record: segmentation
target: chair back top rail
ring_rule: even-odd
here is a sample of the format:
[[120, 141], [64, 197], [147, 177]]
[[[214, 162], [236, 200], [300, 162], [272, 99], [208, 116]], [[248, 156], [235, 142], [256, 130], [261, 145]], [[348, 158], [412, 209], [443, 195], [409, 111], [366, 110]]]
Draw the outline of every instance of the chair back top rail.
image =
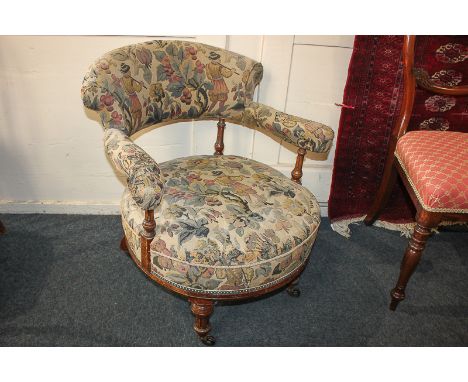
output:
[[430, 77], [428, 73], [424, 70], [420, 68], [414, 68], [413, 72], [418, 86], [428, 91], [438, 94], [456, 96], [464, 96], [468, 95], [468, 85], [464, 85], [451, 87], [441, 86], [436, 84]]
[[157, 40], [118, 48], [103, 55], [91, 65], [84, 79], [81, 92], [84, 105], [88, 108], [98, 112], [103, 126], [107, 128], [116, 128], [130, 136], [149, 126], [182, 120], [200, 120], [224, 118], [231, 122], [240, 123], [244, 109], [253, 99], [253, 94], [263, 75], [263, 68], [261, 63], [239, 54], [223, 49], [191, 41], [167, 40]]

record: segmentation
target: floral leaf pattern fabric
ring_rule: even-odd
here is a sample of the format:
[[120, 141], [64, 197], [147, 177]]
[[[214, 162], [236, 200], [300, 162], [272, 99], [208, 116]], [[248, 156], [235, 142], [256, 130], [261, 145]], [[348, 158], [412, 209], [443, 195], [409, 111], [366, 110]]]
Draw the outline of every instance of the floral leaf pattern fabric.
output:
[[122, 132], [115, 129], [111, 128], [106, 131], [104, 140], [106, 153], [108, 157], [117, 169], [124, 173], [127, 177], [127, 181], [128, 187], [137, 205], [141, 208], [151, 210], [155, 208], [160, 202], [163, 186], [163, 182], [160, 175], [160, 169], [158, 165], [147, 153], [134, 143]]
[[232, 294], [265, 288], [281, 281], [305, 265], [320, 225], [320, 209], [314, 197], [309, 191], [270, 167], [249, 159], [233, 156], [201, 156], [176, 159], [159, 165], [130, 139], [133, 134], [152, 125], [190, 119], [205, 120], [222, 117], [231, 122], [269, 130], [290, 142], [311, 151], [324, 152], [329, 151], [333, 138], [333, 131], [325, 125], [288, 115], [252, 102], [254, 91], [264, 75], [262, 65], [244, 56], [215, 47], [188, 41], [151, 41], [116, 49], [102, 56], [90, 68], [83, 82], [81, 93], [84, 105], [98, 113], [105, 130], [105, 150], [113, 165], [127, 176], [128, 186], [121, 201], [122, 221], [127, 243], [137, 260], [141, 261], [141, 239], [145, 210], [154, 210], [156, 230], [150, 251], [152, 274], [180, 288], [196, 292]]
[[[126, 138], [145, 128], [158, 123], [189, 119], [213, 119], [221, 116], [232, 122], [267, 129], [292, 143], [311, 151], [324, 152], [329, 150], [333, 136], [331, 129], [318, 123], [281, 113], [260, 104], [252, 103], [253, 93], [263, 75], [263, 69], [261, 64], [241, 55], [208, 45], [187, 41], [164, 41], [157, 40], [123, 47], [104, 54], [90, 68], [84, 79], [81, 91], [84, 106], [98, 112], [101, 122], [108, 132], [105, 137], [107, 154], [116, 167], [127, 175], [128, 186], [137, 204], [142, 208], [153, 209], [158, 205], [163, 188], [157, 164], [141, 149]], [[193, 234], [203, 229], [197, 226]], [[191, 234], [187, 232], [186, 241]], [[250, 105], [246, 111], [245, 105]]]
[[[166, 179], [161, 201], [155, 211], [156, 225], [156, 235], [151, 245], [152, 274], [184, 289], [208, 292], [235, 293], [241, 290], [253, 290], [278, 282], [305, 263], [317, 233], [320, 222], [319, 207], [313, 195], [305, 188], [293, 182], [274, 169], [255, 161], [235, 156], [196, 156], [169, 161], [161, 164], [161, 176]], [[122, 218], [129, 246], [139, 259], [141, 224], [144, 218], [144, 210], [139, 207], [127, 189], [122, 200]]]
[[269, 131], [288, 142], [306, 150], [319, 153], [325, 153], [329, 151], [333, 142], [334, 134], [333, 130], [329, 127], [320, 123], [294, 116], [278, 111], [271, 107], [255, 102], [251, 102], [245, 110], [243, 120], [243, 125], [255, 128], [261, 128]]
[[90, 68], [83, 82], [81, 93], [84, 105], [90, 109], [98, 111], [103, 126], [121, 130], [129, 136], [146, 127], [163, 122], [187, 119], [212, 119], [221, 116], [235, 123], [241, 121], [245, 105], [252, 101], [255, 88], [262, 79], [263, 69], [261, 64], [241, 55], [208, 45], [187, 41], [163, 41], [157, 40], [127, 46], [112, 51], [99, 58]]

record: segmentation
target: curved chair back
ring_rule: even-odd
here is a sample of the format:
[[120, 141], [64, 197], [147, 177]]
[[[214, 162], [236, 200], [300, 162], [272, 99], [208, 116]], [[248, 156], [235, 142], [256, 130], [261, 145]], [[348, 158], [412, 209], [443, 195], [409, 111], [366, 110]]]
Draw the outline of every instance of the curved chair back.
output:
[[223, 49], [203, 44], [187, 41], [167, 40], [157, 40], [126, 46], [109, 52], [97, 60], [90, 68], [84, 79], [81, 92], [84, 105], [88, 108], [99, 112], [101, 122], [105, 128], [117, 128], [129, 136], [149, 126], [161, 123], [187, 119], [216, 119], [222, 117], [229, 121], [240, 124], [245, 106], [251, 102], [255, 88], [262, 79], [263, 69], [261, 64], [249, 58]]

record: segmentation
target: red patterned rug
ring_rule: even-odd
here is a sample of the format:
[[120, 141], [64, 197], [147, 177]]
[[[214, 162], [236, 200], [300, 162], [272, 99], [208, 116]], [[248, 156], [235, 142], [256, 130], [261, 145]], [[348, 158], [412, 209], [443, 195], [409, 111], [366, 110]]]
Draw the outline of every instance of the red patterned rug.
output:
[[[343, 107], [340, 120], [329, 204], [329, 217], [335, 230], [345, 236], [349, 235], [349, 224], [363, 220], [374, 198], [383, 172], [390, 134], [399, 110], [402, 94], [402, 68], [401, 55], [403, 36], [356, 36], [353, 53], [348, 71], [348, 77], [344, 92], [343, 104], [351, 107]], [[468, 36], [417, 36], [415, 52], [415, 66], [425, 69], [433, 79], [443, 86], [468, 85]], [[468, 132], [468, 97], [439, 96], [418, 88], [416, 92], [415, 102], [409, 130], [424, 129], [458, 131]], [[407, 235], [412, 227], [416, 211], [400, 180], [394, 188], [388, 204], [376, 224], [387, 228], [400, 230]]]

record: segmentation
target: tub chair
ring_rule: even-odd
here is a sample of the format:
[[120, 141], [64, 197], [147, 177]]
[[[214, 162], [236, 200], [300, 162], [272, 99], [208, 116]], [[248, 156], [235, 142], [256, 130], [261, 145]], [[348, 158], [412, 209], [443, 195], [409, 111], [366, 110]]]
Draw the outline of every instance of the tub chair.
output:
[[[262, 78], [263, 69], [261, 64], [239, 54], [211, 46], [187, 41], [151, 41], [127, 46], [108, 52], [94, 62], [85, 76], [81, 94], [85, 106], [97, 112], [105, 130], [104, 139], [105, 152], [114, 166], [127, 177], [127, 186], [121, 200], [122, 223], [124, 232], [121, 248], [127, 251], [137, 266], [153, 281], [172, 291], [188, 298], [195, 318], [194, 329], [205, 345], [212, 345], [216, 340], [210, 334], [209, 319], [216, 301], [243, 299], [262, 295], [285, 286], [292, 296], [298, 296], [297, 279], [305, 267], [320, 224], [320, 210], [314, 195], [301, 185], [302, 165], [306, 151], [325, 153], [331, 148], [334, 134], [330, 128], [322, 124], [287, 114], [253, 101], [254, 90]], [[214, 155], [192, 156], [158, 163], [131, 140], [132, 135], [150, 126], [192, 120], [218, 120]], [[254, 160], [232, 155], [223, 155], [225, 121], [269, 132], [296, 146], [298, 155], [291, 179], [270, 167]]]

